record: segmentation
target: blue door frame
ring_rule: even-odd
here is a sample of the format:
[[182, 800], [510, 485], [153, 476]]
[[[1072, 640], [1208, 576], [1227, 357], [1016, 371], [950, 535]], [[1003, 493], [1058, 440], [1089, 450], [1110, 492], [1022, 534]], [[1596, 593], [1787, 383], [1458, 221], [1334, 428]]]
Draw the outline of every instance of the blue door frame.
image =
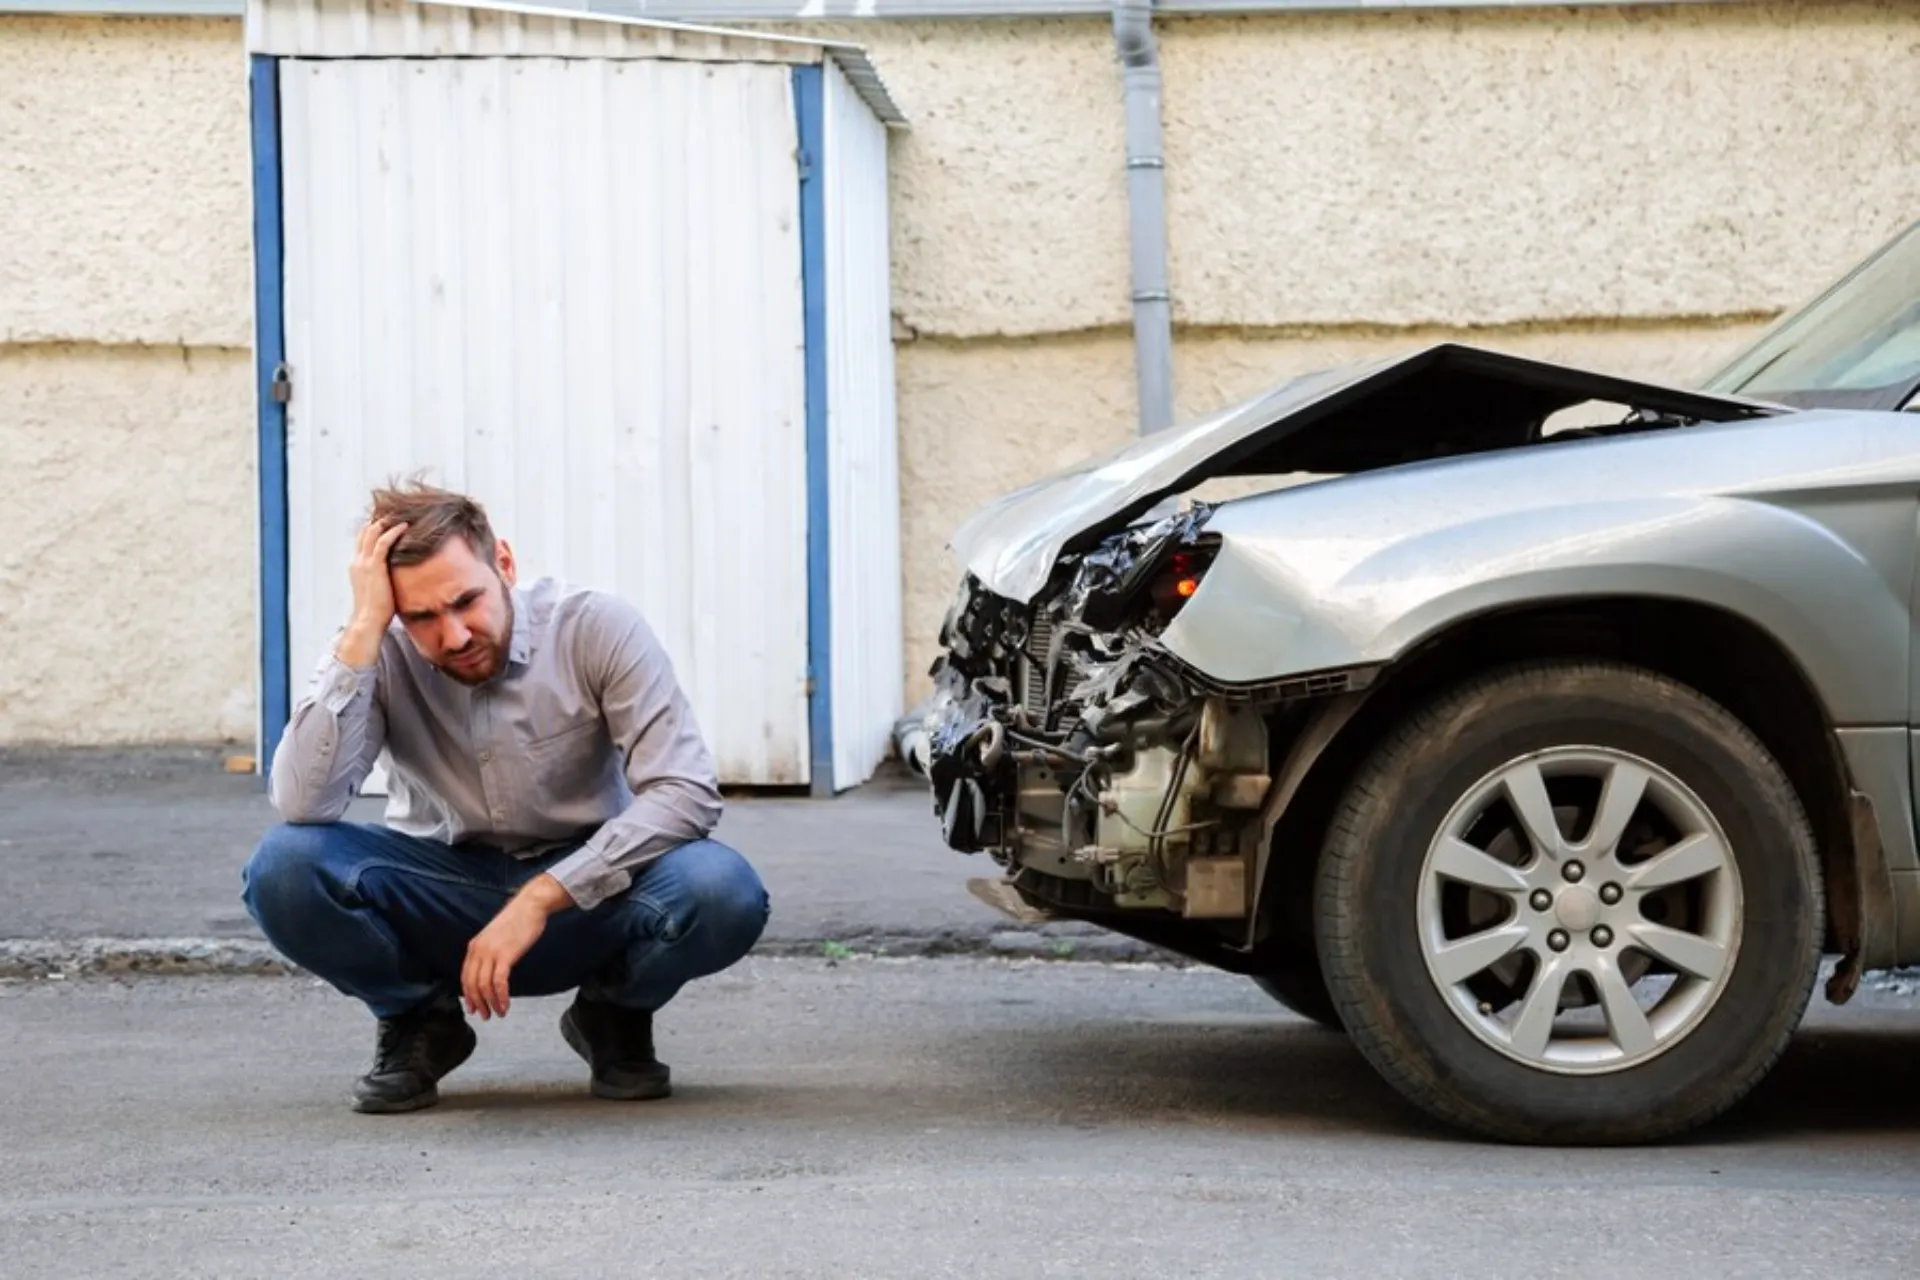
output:
[[[287, 407], [277, 394], [285, 358], [283, 206], [278, 57], [253, 55], [249, 66], [253, 189], [259, 537], [260, 771], [266, 774], [290, 714], [288, 570]], [[792, 69], [799, 151], [799, 190], [804, 326], [808, 608], [807, 630], [810, 790], [816, 797], [834, 794], [830, 460], [829, 456], [825, 197], [821, 173], [825, 157], [824, 71], [821, 65], [801, 65]]]
[[816, 797], [834, 794], [832, 690], [832, 614], [830, 469], [828, 419], [828, 352], [825, 193], [821, 175], [825, 162], [823, 66], [804, 64], [793, 69], [799, 145], [800, 211], [805, 367], [808, 605], [809, 730], [811, 791]]
[[250, 59], [250, 103], [253, 191], [259, 548], [260, 771], [267, 773], [290, 712], [286, 408], [276, 394], [284, 356], [282, 181], [277, 58], [255, 55]]

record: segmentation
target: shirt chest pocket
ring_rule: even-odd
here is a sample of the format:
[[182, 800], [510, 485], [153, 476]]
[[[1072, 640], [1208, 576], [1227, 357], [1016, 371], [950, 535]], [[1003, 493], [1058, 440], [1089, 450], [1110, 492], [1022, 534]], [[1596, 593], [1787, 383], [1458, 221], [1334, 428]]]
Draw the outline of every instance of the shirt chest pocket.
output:
[[609, 762], [609, 744], [601, 720], [589, 719], [571, 725], [555, 733], [530, 743], [527, 750], [530, 770], [535, 788], [544, 800], [562, 800], [593, 794], [601, 784]]

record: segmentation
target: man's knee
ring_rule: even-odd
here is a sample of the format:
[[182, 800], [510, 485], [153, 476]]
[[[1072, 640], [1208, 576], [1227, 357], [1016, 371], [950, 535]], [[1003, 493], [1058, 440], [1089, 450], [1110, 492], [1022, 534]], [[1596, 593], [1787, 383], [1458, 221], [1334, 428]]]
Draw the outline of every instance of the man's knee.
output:
[[293, 922], [312, 909], [317, 900], [328, 895], [329, 856], [338, 838], [338, 824], [279, 824], [268, 830], [243, 869], [242, 899], [255, 920], [265, 928], [272, 922]]
[[769, 918], [770, 898], [756, 871], [740, 853], [710, 839], [688, 847], [687, 852], [694, 854], [683, 870], [683, 890], [688, 896], [688, 917], [710, 945], [736, 959], [746, 954], [758, 940]]

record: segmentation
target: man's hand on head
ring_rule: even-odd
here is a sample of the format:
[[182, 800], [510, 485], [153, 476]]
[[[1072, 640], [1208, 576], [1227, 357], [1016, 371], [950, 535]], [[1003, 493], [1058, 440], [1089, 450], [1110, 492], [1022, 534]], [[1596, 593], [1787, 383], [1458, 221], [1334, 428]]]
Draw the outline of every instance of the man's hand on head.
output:
[[462, 971], [462, 993], [467, 1010], [486, 1019], [508, 1013], [511, 971], [542, 936], [548, 917], [573, 905], [571, 896], [553, 876], [543, 873], [523, 887], [482, 931], [470, 941]]
[[404, 522], [377, 521], [368, 523], [360, 532], [348, 571], [353, 595], [353, 613], [346, 630], [335, 645], [335, 655], [350, 667], [367, 668], [377, 659], [383, 638], [396, 613], [388, 560], [392, 548], [409, 526]]

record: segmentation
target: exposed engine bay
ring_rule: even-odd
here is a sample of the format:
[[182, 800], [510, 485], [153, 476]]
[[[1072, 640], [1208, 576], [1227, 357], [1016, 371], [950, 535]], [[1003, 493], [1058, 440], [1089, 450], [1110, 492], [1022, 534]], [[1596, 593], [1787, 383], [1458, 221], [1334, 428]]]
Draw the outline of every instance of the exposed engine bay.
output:
[[1205, 532], [1211, 506], [1199, 505], [1151, 524], [1129, 528], [1060, 563], [1055, 590], [1028, 607], [995, 595], [968, 576], [943, 625], [935, 694], [922, 720], [926, 769], [947, 844], [960, 851], [989, 853], [1012, 874], [1012, 884], [1029, 903], [1075, 914], [1158, 909], [1192, 920], [1245, 921], [1271, 777], [1268, 720], [1277, 704], [1357, 688], [1364, 675], [1334, 676], [1258, 689], [1211, 689], [1155, 642], [1205, 572], [1214, 546]]

